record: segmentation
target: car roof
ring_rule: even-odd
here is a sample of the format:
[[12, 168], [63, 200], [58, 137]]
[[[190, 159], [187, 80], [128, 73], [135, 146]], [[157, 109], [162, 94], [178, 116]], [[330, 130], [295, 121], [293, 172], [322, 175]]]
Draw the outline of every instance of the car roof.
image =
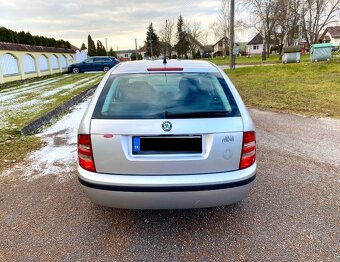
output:
[[[168, 59], [166, 64], [164, 64], [162, 59], [158, 60], [145, 60], [125, 62], [119, 64], [111, 73], [112, 74], [137, 73], [152, 73], [148, 70], [152, 69], [156, 69], [153, 73], [165, 72], [169, 71], [174, 72], [219, 72], [218, 68], [213, 64], [209, 62], [205, 61], [197, 60], [182, 60]], [[184, 69], [182, 70], [173, 70], [177, 68]], [[156, 70], [161, 68], [162, 70]]]

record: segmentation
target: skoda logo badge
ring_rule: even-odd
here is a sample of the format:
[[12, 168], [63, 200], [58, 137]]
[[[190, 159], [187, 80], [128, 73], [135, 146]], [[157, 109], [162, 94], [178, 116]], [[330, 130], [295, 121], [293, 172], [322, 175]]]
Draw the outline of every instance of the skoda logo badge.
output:
[[163, 130], [167, 132], [171, 130], [172, 129], [172, 125], [171, 122], [167, 121], [165, 121], [164, 123], [163, 121], [162, 128]]

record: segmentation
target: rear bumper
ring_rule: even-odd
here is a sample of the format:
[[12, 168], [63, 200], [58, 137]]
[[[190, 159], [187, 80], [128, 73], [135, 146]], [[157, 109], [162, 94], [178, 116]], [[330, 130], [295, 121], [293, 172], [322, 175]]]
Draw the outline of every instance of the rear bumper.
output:
[[118, 208], [139, 209], [174, 209], [199, 208], [219, 206], [231, 204], [240, 201], [248, 195], [256, 175], [256, 163], [247, 169], [229, 172], [208, 174], [186, 175], [166, 175], [158, 176], [122, 175], [102, 174], [89, 172], [78, 166], [79, 180], [83, 187], [84, 191], [91, 200], [96, 203], [101, 205]]

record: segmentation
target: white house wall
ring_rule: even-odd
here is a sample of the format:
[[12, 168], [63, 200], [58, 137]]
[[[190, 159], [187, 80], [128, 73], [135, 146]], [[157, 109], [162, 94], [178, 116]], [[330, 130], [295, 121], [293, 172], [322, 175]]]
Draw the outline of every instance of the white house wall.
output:
[[[247, 45], [247, 55], [261, 55], [263, 50], [263, 44], [258, 44], [254, 45]], [[258, 49], [254, 49], [254, 46], [258, 46]]]
[[330, 38], [330, 44], [331, 42], [333, 46], [340, 46], [340, 38], [333, 38], [329, 32], [328, 32], [324, 35], [327, 36]]
[[30, 55], [26, 54], [23, 58], [23, 69], [25, 73], [29, 73], [36, 72], [35, 62], [33, 57]]
[[14, 75], [20, 74], [19, 73], [19, 68], [17, 60], [13, 55], [9, 54], [5, 54], [0, 57], [0, 64], [2, 71], [3, 76]]

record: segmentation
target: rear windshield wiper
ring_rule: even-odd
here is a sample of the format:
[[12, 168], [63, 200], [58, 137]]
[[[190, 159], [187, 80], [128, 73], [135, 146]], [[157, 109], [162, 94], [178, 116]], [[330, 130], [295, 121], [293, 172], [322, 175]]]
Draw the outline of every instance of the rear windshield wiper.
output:
[[166, 110], [165, 114], [165, 118], [173, 118], [171, 119], [178, 118], [197, 118], [212, 117], [210, 118], [217, 117], [223, 117], [227, 116], [230, 112], [226, 111], [195, 111], [191, 112], [175, 113], [167, 112]]

